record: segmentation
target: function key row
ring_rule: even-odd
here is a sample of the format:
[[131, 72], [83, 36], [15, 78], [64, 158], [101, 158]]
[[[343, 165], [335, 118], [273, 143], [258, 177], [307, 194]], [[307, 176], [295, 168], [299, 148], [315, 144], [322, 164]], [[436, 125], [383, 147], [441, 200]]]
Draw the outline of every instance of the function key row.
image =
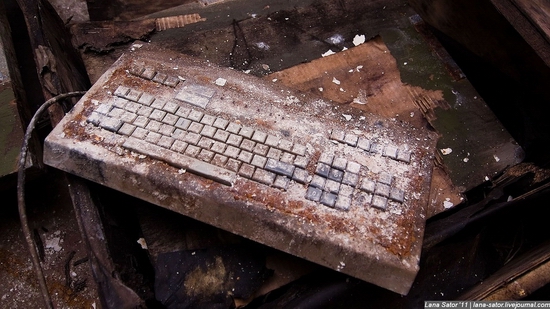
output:
[[408, 149], [399, 148], [393, 145], [385, 145], [376, 142], [372, 142], [368, 139], [356, 135], [351, 133], [346, 133], [342, 131], [333, 130], [330, 136], [330, 139], [347, 145], [361, 149], [366, 152], [369, 152], [375, 154], [380, 154], [383, 156], [406, 163], [410, 163], [411, 159], [411, 153]]
[[164, 73], [159, 72], [152, 68], [138, 65], [134, 65], [129, 68], [129, 73], [135, 76], [139, 77], [167, 86], [174, 88], [179, 84], [180, 80], [179, 78], [174, 76], [170, 76]]

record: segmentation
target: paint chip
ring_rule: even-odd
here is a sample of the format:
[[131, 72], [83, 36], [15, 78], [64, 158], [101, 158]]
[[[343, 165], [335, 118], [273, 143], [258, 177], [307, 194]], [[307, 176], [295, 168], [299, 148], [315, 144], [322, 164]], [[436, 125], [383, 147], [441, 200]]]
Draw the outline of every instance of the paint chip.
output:
[[328, 51], [322, 54], [322, 57], [326, 57], [334, 54], [336, 53], [334, 52], [333, 51], [329, 49]]
[[360, 45], [361, 44], [365, 43], [365, 35], [356, 35], [353, 40], [353, 44], [356, 46]]

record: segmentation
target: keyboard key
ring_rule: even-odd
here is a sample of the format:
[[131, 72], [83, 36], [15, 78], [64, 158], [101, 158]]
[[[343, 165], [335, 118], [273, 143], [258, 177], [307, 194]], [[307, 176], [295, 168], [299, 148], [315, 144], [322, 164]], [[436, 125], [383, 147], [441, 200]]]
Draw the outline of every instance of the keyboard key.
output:
[[277, 175], [273, 184], [274, 187], [279, 189], [286, 190], [288, 187], [290, 180], [289, 182], [289, 178], [285, 177], [286, 176]]
[[337, 194], [340, 190], [340, 182], [328, 179], [325, 184], [325, 191], [326, 191]]
[[185, 154], [189, 156], [194, 158], [195, 157], [200, 153], [201, 149], [201, 148], [198, 147], [193, 145], [188, 145], [188, 146], [185, 151]]
[[103, 117], [100, 122], [100, 125], [102, 128], [112, 132], [116, 132], [119, 130], [123, 123], [121, 120], [114, 118]]
[[321, 154], [318, 160], [319, 160], [319, 162], [323, 163], [330, 166], [332, 163], [334, 159], [334, 155], [330, 153], [326, 153], [326, 152]]
[[214, 120], [213, 126], [220, 129], [225, 130], [229, 123], [227, 120], [218, 117], [215, 121]]
[[316, 174], [322, 176], [326, 178], [328, 178], [330, 171], [330, 166], [324, 163], [318, 163], [315, 172]]
[[251, 179], [254, 173], [255, 167], [249, 164], [245, 163], [243, 163], [240, 168], [238, 173], [239, 175], [240, 176]]
[[394, 187], [394, 188], [391, 189], [390, 195], [389, 198], [397, 202], [402, 203], [404, 202], [404, 194], [403, 190], [399, 189]]
[[241, 151], [238, 157], [239, 160], [246, 163], [250, 163], [252, 159], [253, 155], [251, 152], [246, 151], [242, 150], [244, 151]]
[[243, 139], [243, 137], [238, 135], [232, 134], [230, 134], [227, 140], [227, 144], [230, 145], [232, 145], [236, 147], [239, 147]]
[[334, 207], [335, 203], [336, 203], [337, 195], [332, 193], [327, 192], [323, 192], [321, 196], [320, 203], [326, 206], [333, 207]]
[[215, 165], [218, 166], [222, 167], [227, 164], [228, 159], [229, 158], [220, 154], [215, 154], [211, 162], [210, 163]]
[[397, 158], [397, 147], [391, 145], [387, 145], [384, 150], [383, 155], [390, 158], [395, 159]]
[[308, 180], [309, 175], [307, 171], [303, 169], [299, 168], [295, 168], [294, 173], [292, 176], [292, 179], [299, 183], [305, 184]]
[[333, 168], [331, 168], [328, 177], [330, 179], [339, 182], [341, 182], [343, 178], [344, 172], [340, 170]]
[[292, 177], [295, 168], [293, 165], [269, 158], [266, 163], [265, 168], [267, 170], [283, 176]]
[[195, 110], [191, 110], [187, 118], [195, 122], [200, 122], [200, 121], [204, 115], [202, 112]]
[[259, 155], [254, 155], [253, 160], [252, 158], [251, 164], [255, 166], [260, 168], [264, 168], [265, 165], [267, 161], [267, 158]]
[[275, 180], [276, 175], [275, 174], [265, 170], [257, 168], [254, 173], [252, 177], [252, 179], [261, 183], [268, 185], [272, 185]]
[[351, 146], [355, 147], [357, 144], [358, 140], [358, 136], [357, 136], [353, 134], [346, 134], [344, 140], [345, 143]]
[[387, 206], [387, 198], [378, 195], [374, 195], [372, 199], [372, 206], [384, 210], [386, 210]]
[[359, 175], [354, 173], [349, 172], [345, 172], [342, 181], [342, 183], [347, 185], [355, 187], [358, 183], [359, 179]]
[[322, 190], [319, 189], [314, 187], [309, 187], [306, 192], [305, 198], [312, 201], [316, 202], [320, 201], [321, 196], [322, 194]]
[[384, 184], [390, 185], [392, 184], [393, 176], [390, 174], [386, 172], [381, 172], [379, 175], [378, 181]]
[[390, 186], [387, 185], [382, 183], [377, 183], [375, 191], [375, 194], [378, 195], [386, 197], [389, 197], [390, 190]]
[[281, 150], [273, 147], [270, 147], [267, 154], [267, 157], [271, 158], [275, 160], [279, 160], [280, 156], [281, 156], [282, 152]]
[[252, 152], [256, 143], [248, 139], [244, 139], [241, 143], [240, 148], [247, 151]]
[[365, 192], [369, 193], [373, 193], [375, 189], [375, 185], [376, 185], [374, 181], [367, 179], [363, 179], [360, 189]]
[[291, 152], [297, 155], [305, 156], [306, 152], [306, 146], [299, 144], [294, 144], [292, 148]]
[[351, 205], [351, 198], [347, 196], [338, 195], [336, 202], [334, 205], [334, 208], [345, 211], [348, 211]]
[[259, 143], [264, 143], [267, 137], [267, 134], [263, 132], [259, 131], [255, 131], [251, 139]]
[[310, 186], [322, 189], [325, 187], [326, 178], [322, 177], [318, 175], [314, 175], [310, 183]]
[[347, 161], [346, 159], [341, 157], [336, 157], [338, 158], [335, 158], [332, 164], [332, 167], [339, 170], [345, 170], [345, 169], [347, 165]]

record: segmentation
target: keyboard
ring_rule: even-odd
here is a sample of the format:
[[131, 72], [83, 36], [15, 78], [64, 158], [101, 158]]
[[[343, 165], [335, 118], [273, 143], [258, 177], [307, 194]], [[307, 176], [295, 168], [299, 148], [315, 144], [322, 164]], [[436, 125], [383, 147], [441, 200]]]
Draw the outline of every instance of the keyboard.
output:
[[158, 48], [153, 45], [145, 44], [127, 52], [104, 74], [49, 135], [45, 140], [44, 159], [46, 164], [88, 179], [250, 239], [402, 294], [407, 293], [417, 273], [425, 222], [436, 138], [430, 131], [413, 128], [406, 123], [377, 117], [346, 105], [339, 105], [280, 86], [276, 81], [269, 81]]

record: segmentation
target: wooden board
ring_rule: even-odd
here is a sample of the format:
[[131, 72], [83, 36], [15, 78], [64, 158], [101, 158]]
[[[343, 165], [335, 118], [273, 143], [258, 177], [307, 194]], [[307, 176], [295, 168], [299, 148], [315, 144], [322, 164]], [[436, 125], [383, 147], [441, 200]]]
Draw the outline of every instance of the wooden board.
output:
[[[431, 106], [438, 106], [439, 102], [443, 102], [443, 95], [441, 91], [424, 89], [420, 87], [401, 83], [400, 73], [395, 59], [379, 35], [370, 41], [342, 52], [283, 70], [269, 75], [264, 78], [304, 91], [310, 92], [330, 100], [343, 104], [349, 104], [364, 111], [398, 121], [404, 121], [419, 129], [425, 129], [428, 124], [419, 106], [414, 103], [416, 98], [421, 97]], [[429, 211], [427, 216], [431, 216], [462, 202], [463, 197], [453, 185], [449, 178], [441, 167], [435, 167], [433, 172]]]

